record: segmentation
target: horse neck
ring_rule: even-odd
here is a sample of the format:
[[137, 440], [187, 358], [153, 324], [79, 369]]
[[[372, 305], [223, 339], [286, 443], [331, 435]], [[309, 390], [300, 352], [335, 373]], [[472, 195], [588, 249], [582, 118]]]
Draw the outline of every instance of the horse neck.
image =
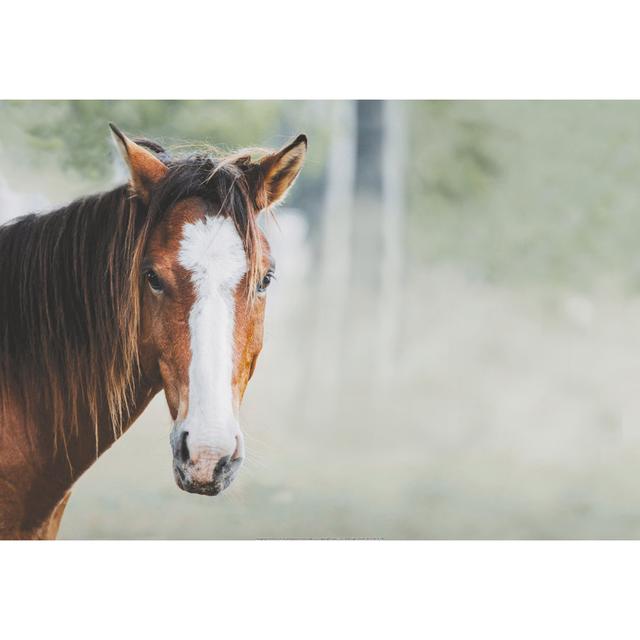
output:
[[141, 375], [136, 381], [128, 415], [121, 424], [122, 429], [115, 432], [106, 412], [100, 421], [97, 434], [88, 418], [90, 412], [87, 407], [78, 406], [79, 415], [88, 417], [76, 433], [66, 435], [64, 443], [54, 442], [54, 435], [49, 416], [43, 411], [33, 415], [31, 424], [26, 425], [17, 412], [7, 411], [0, 416], [0, 538], [32, 537], [45, 528], [53, 515], [68, 495], [74, 483], [117, 439], [123, 435], [144, 410], [158, 390], [157, 385]]
[[[54, 442], [54, 456], [48, 455], [56, 469], [56, 475], [66, 479], [67, 483], [73, 483], [108, 449], [127, 431], [148, 405], [159, 390], [159, 386], [141, 373], [135, 380], [128, 410], [118, 424], [114, 424], [105, 402], [98, 407], [97, 420], [93, 417], [88, 407], [81, 404], [77, 408], [81, 417], [78, 431], [65, 434], [64, 442]], [[40, 431], [48, 429], [48, 423], [39, 425]], [[49, 455], [51, 451], [50, 445], [48, 449]]]

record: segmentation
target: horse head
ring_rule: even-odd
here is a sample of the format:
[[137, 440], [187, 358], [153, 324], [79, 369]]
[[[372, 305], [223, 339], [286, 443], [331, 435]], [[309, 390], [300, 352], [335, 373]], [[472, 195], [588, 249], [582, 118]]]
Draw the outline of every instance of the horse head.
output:
[[306, 136], [301, 136], [281, 150], [254, 161], [246, 154], [217, 159], [200, 155], [173, 162], [167, 158], [156, 144], [131, 140], [113, 126], [114, 137], [129, 168], [131, 194], [142, 201], [144, 214], [154, 220], [141, 260], [140, 364], [143, 375], [163, 388], [173, 422], [170, 438], [175, 479], [179, 487], [193, 493], [216, 495], [230, 484], [244, 459], [245, 447], [238, 414], [242, 399], [262, 347], [266, 292], [276, 270], [268, 242], [255, 220], [259, 213], [281, 201], [300, 172], [306, 153]]

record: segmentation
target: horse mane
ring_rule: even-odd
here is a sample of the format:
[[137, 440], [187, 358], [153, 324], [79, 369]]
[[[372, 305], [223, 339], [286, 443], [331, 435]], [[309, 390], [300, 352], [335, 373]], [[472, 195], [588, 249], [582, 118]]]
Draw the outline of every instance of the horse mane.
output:
[[168, 167], [167, 175], [151, 192], [148, 207], [124, 185], [107, 192], [77, 200], [51, 213], [21, 217], [0, 227], [0, 416], [12, 407], [20, 408], [27, 423], [43, 412], [52, 422], [55, 450], [62, 441], [66, 451], [68, 434], [79, 434], [87, 418], [77, 410], [86, 406], [95, 435], [97, 457], [99, 424], [107, 412], [115, 438], [121, 435], [131, 415], [133, 395], [139, 374], [138, 342], [140, 327], [142, 291], [141, 267], [148, 238], [170, 208], [182, 199], [197, 195], [212, 204], [213, 214], [232, 218], [244, 243], [248, 264], [249, 291], [254, 291], [259, 275], [259, 244], [256, 217], [258, 208], [252, 192], [246, 155], [219, 157], [201, 153], [172, 161], [161, 146], [142, 140], [136, 141], [158, 154]]

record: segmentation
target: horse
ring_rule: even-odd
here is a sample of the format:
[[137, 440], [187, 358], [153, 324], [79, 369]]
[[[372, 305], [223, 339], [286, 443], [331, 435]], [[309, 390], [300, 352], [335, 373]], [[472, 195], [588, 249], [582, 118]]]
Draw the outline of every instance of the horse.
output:
[[220, 154], [199, 152], [174, 159], [160, 144], [144, 139], [131, 139], [111, 123], [111, 133], [128, 168], [129, 182], [107, 192], [82, 198], [52, 212], [18, 218], [0, 227], [0, 539], [55, 539], [73, 484], [137, 419], [154, 396], [163, 389], [172, 421], [170, 437], [175, 482], [181, 490], [213, 497], [231, 484], [246, 454], [238, 417], [240, 405], [261, 350], [267, 288], [275, 275], [275, 263], [256, 217], [281, 202], [302, 170], [308, 142], [303, 134], [277, 152]]

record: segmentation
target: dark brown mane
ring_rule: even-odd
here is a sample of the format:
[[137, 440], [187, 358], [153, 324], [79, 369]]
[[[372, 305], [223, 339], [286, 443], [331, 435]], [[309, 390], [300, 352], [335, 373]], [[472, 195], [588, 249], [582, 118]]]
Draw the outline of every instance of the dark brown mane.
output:
[[258, 278], [259, 247], [255, 218], [256, 204], [251, 195], [250, 174], [246, 158], [197, 155], [170, 161], [161, 147], [140, 140], [143, 145], [153, 150], [170, 167], [165, 179], [152, 191], [148, 208], [124, 186], [105, 193], [83, 198], [47, 215], [29, 215], [0, 227], [0, 415], [15, 403], [29, 416], [37, 410], [51, 416], [54, 441], [66, 445], [67, 437], [85, 426], [77, 408], [87, 406], [96, 436], [97, 451], [98, 421], [110, 419], [114, 435], [118, 436], [127, 417], [138, 370], [138, 343], [141, 296], [141, 267], [148, 236], [175, 202], [197, 195], [211, 203], [214, 215], [231, 216], [245, 244], [252, 283]]

